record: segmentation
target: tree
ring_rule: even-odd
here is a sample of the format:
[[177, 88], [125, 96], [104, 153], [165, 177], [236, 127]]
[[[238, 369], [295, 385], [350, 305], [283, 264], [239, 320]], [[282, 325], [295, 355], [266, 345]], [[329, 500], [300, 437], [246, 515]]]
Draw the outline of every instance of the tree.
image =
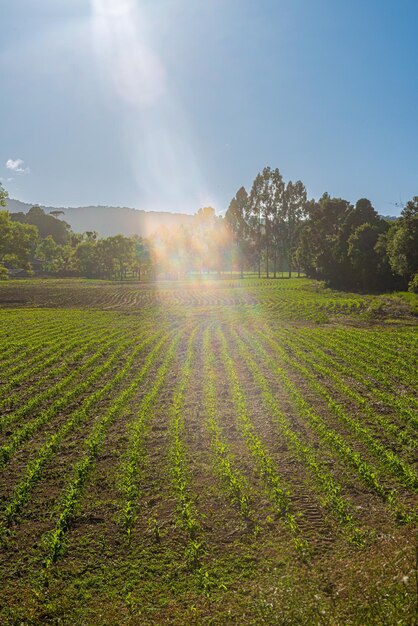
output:
[[284, 183], [280, 172], [277, 168], [273, 171], [270, 167], [266, 167], [255, 178], [251, 191], [249, 201], [249, 209], [250, 223], [254, 236], [258, 260], [258, 275], [261, 276], [261, 263], [263, 250], [265, 250], [266, 267], [267, 279], [269, 276], [269, 259], [271, 250], [272, 234], [271, 229], [272, 223], [278, 216], [283, 205]]
[[51, 214], [46, 214], [43, 209], [36, 205], [29, 210], [27, 214], [21, 213], [10, 214], [13, 221], [36, 226], [42, 239], [51, 236], [58, 245], [63, 245], [69, 242], [70, 236], [70, 227], [65, 221], [57, 219]]
[[138, 236], [134, 237], [134, 251], [133, 270], [137, 277], [139, 281], [143, 275], [145, 271], [149, 270], [151, 263], [151, 259], [150, 250], [148, 244], [145, 239]]
[[409, 282], [418, 270], [418, 195], [409, 201], [403, 210], [399, 219], [390, 228], [387, 239], [387, 250], [390, 264], [394, 272]]
[[13, 267], [25, 269], [30, 269], [30, 260], [33, 255], [38, 238], [38, 233], [36, 228], [30, 225], [13, 222], [10, 218], [8, 211], [0, 211], [0, 263], [8, 263]]
[[380, 257], [376, 247], [381, 233], [378, 226], [367, 223], [363, 223], [355, 229], [348, 239], [348, 259], [350, 260], [354, 273], [353, 286], [361, 288], [363, 290], [373, 290], [379, 288], [380, 282]]
[[292, 262], [297, 249], [297, 240], [300, 234], [302, 221], [305, 216], [307, 197], [306, 188], [300, 180], [293, 183], [289, 181], [284, 192], [284, 203], [282, 215], [280, 220], [283, 231], [282, 241], [286, 256], [289, 278], [291, 277], [292, 267]]
[[378, 290], [397, 285], [388, 262], [386, 251], [387, 232], [390, 224], [379, 216], [369, 200], [364, 198], [358, 200], [354, 206], [347, 201], [339, 198], [332, 198], [326, 193], [317, 201], [311, 200], [305, 204], [306, 216], [301, 225], [296, 253], [306, 272], [309, 277], [324, 279], [332, 287], [369, 290]]
[[73, 257], [78, 271], [87, 278], [93, 278], [100, 275], [100, 249], [93, 240], [88, 239], [79, 243], [74, 250]]
[[0, 260], [1, 262], [8, 253], [10, 249], [10, 242], [11, 230], [13, 225], [10, 219], [8, 211], [2, 210], [0, 213]]
[[305, 208], [307, 219], [301, 230], [299, 247], [297, 253], [303, 261], [305, 270], [308, 276], [327, 280], [331, 284], [336, 285], [340, 283], [342, 274], [342, 260], [340, 235], [343, 223], [352, 206], [349, 202], [340, 198], [332, 198], [327, 192], [317, 201], [311, 200], [305, 204]]
[[42, 262], [43, 269], [47, 272], [51, 273], [55, 273], [59, 270], [59, 266], [60, 256], [61, 247], [56, 244], [53, 238], [49, 235], [49, 236], [45, 238], [40, 240], [36, 249], [36, 255], [38, 259]]
[[249, 226], [246, 220], [249, 209], [249, 199], [248, 194], [243, 186], [237, 192], [235, 196], [231, 201], [228, 209], [225, 215], [225, 220], [231, 231], [233, 246], [231, 268], [232, 270], [232, 263], [235, 257], [241, 274], [241, 278], [243, 278], [244, 265], [249, 249]]
[[116, 235], [99, 241], [97, 245], [101, 267], [108, 278], [111, 278], [116, 271], [120, 280], [126, 278], [127, 269], [134, 259], [134, 241], [131, 239], [122, 235]]
[[0, 184], [0, 206], [5, 207], [7, 204], [8, 193], [3, 187], [1, 183]]

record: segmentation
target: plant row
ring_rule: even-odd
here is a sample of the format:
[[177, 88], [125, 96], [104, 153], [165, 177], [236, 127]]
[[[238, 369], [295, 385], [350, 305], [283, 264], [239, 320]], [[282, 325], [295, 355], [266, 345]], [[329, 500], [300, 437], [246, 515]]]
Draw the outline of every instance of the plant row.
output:
[[107, 433], [112, 423], [117, 419], [121, 419], [128, 409], [129, 404], [144, 378], [149, 372], [166, 341], [166, 337], [162, 337], [147, 356], [142, 366], [128, 385], [114, 398], [102, 417], [96, 421], [92, 431], [84, 443], [85, 453], [75, 466], [72, 474], [72, 478], [67, 487], [60, 506], [61, 511], [53, 529], [47, 536], [47, 554], [44, 566], [48, 567], [57, 560], [64, 550], [64, 539], [73, 522], [86, 483], [96, 463], [97, 458], [103, 447]]

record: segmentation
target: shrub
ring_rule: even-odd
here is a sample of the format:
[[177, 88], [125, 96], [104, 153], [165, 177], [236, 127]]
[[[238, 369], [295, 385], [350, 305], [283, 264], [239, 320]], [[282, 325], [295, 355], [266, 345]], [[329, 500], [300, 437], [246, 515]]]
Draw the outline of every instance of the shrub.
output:
[[418, 271], [417, 271], [409, 283], [408, 288], [408, 290], [409, 292], [418, 294]]
[[8, 278], [9, 277], [7, 268], [1, 265], [0, 266], [0, 280], [7, 280]]

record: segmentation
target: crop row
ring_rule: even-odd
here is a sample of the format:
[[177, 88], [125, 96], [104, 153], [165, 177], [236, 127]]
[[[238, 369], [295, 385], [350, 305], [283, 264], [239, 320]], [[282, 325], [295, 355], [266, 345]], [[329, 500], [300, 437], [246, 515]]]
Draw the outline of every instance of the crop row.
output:
[[[382, 354], [378, 346], [396, 345], [396, 333], [387, 331], [378, 335], [369, 331], [334, 329], [324, 337], [324, 333], [319, 333], [310, 329], [304, 329], [300, 337], [332, 350], [333, 354], [340, 360], [350, 366], [355, 366], [356, 371], [361, 372], [372, 382], [396, 396], [400, 387], [405, 388], [408, 384], [413, 390], [415, 387], [418, 362], [412, 347], [413, 337], [412, 331], [404, 332], [406, 344], [401, 344], [397, 350], [396, 356], [392, 354]], [[409, 395], [408, 400], [417, 405], [418, 399]]]
[[[7, 380], [8, 385], [20, 376], [23, 381], [27, 373], [30, 377], [30, 371], [33, 366], [36, 366], [54, 352], [55, 346], [61, 345], [65, 345], [72, 337], [83, 336], [87, 329], [81, 326], [77, 328], [69, 321], [60, 328], [49, 328], [35, 341], [26, 342], [18, 344], [20, 349], [13, 352], [9, 359], [2, 363], [1, 376], [1, 380]], [[6, 386], [1, 388], [2, 396]], [[89, 330], [94, 330], [93, 324]], [[17, 380], [15, 384], [19, 384]]]
[[395, 333], [382, 332], [378, 333], [368, 331], [367, 333], [352, 329], [348, 331], [345, 329], [336, 329], [336, 336], [341, 337], [342, 341], [355, 346], [358, 350], [357, 354], [368, 361], [370, 361], [372, 355], [379, 363], [391, 377], [414, 386], [416, 383], [416, 376], [418, 364], [417, 355], [417, 350], [414, 351], [411, 347], [414, 335], [414, 331], [408, 331], [406, 339], [406, 343], [402, 342], [398, 345]]
[[[316, 363], [305, 353], [292, 348], [299, 360], [292, 359], [283, 347], [268, 332], [258, 331], [259, 335], [268, 343], [284, 364], [302, 374], [313, 390], [320, 395], [325, 398], [328, 406], [337, 418], [342, 422], [377, 456], [380, 463], [398, 478], [401, 483], [407, 487], [414, 488], [418, 487], [418, 477], [413, 469], [394, 452], [383, 445], [371, 430], [345, 409], [338, 399], [331, 394], [321, 380], [328, 380], [332, 381], [336, 389], [357, 402], [366, 413], [369, 418], [373, 418], [384, 430], [392, 431], [391, 424], [384, 416], [380, 416], [370, 409], [360, 396], [342, 381], [330, 368], [326, 368]], [[315, 369], [322, 377], [319, 381], [303, 363], [312, 364]], [[372, 487], [382, 495], [384, 494], [370, 474], [368, 479]], [[365, 478], [368, 473], [364, 473]]]
[[[6, 343], [13, 349], [15, 345], [28, 345], [33, 341], [45, 336], [48, 333], [54, 330], [59, 330], [59, 325], [55, 324], [57, 319], [55, 311], [51, 318], [51, 312], [36, 310], [27, 311], [22, 315], [22, 310], [0, 310], [1, 323], [0, 332], [0, 343]], [[59, 316], [61, 324], [65, 324], [69, 321], [74, 324], [74, 315], [70, 315], [66, 312]], [[78, 317], [76, 325], [83, 325], [83, 320]], [[0, 358], [0, 364], [4, 358], [4, 353]]]
[[201, 566], [201, 558], [206, 550], [200, 536], [201, 527], [193, 496], [190, 490], [190, 479], [187, 454], [184, 438], [184, 413], [187, 390], [190, 380], [194, 355], [194, 344], [197, 331], [197, 326], [192, 332], [187, 344], [186, 357], [180, 371], [179, 381], [174, 392], [169, 411], [169, 417], [168, 430], [170, 443], [169, 448], [169, 467], [173, 488], [177, 498], [178, 506], [177, 522], [187, 533], [188, 540], [185, 554], [188, 567], [194, 570]]
[[[12, 497], [5, 510], [5, 517], [7, 524], [15, 521], [34, 487], [41, 478], [46, 465], [57, 451], [66, 437], [77, 428], [84, 427], [95, 408], [103, 401], [111, 397], [118, 385], [126, 381], [136, 364], [138, 356], [153, 342], [157, 340], [162, 332], [161, 331], [147, 337], [141, 342], [135, 345], [132, 351], [127, 357], [123, 367], [117, 371], [116, 375], [85, 398], [82, 404], [77, 410], [70, 414], [68, 418], [58, 430], [48, 437], [38, 450], [34, 459], [29, 462], [22, 477], [15, 488]], [[113, 353], [105, 365], [107, 369], [118, 359], [119, 353]]]
[[[127, 454], [121, 472], [123, 476], [121, 483], [121, 489], [123, 496], [123, 526], [130, 538], [134, 525], [140, 490], [141, 469], [143, 465], [144, 449], [144, 441], [149, 421], [152, 415], [153, 409], [175, 356], [178, 345], [182, 335], [181, 331], [176, 334], [167, 351], [163, 362], [153, 377], [151, 388], [143, 397], [138, 408], [130, 433]], [[144, 372], [155, 357], [151, 354], [148, 359], [149, 363], [144, 364]], [[134, 382], [133, 390], [139, 381]]]
[[221, 427], [217, 418], [217, 414], [220, 410], [217, 393], [215, 369], [215, 360], [210, 340], [210, 327], [204, 330], [203, 340], [204, 368], [204, 395], [206, 418], [206, 427], [211, 437], [211, 446], [214, 456], [214, 468], [228, 492], [233, 503], [237, 505], [244, 518], [248, 519], [252, 518], [250, 499], [250, 488], [247, 480], [236, 466], [235, 459], [225, 438]]
[[250, 418], [246, 399], [229, 350], [228, 345], [222, 330], [218, 326], [217, 335], [220, 346], [220, 355], [229, 383], [230, 391], [236, 414], [236, 418], [243, 437], [254, 460], [260, 475], [266, 485], [269, 497], [279, 515], [291, 533], [295, 547], [300, 554], [305, 554], [308, 550], [307, 542], [302, 538], [295, 514], [292, 509], [291, 495], [288, 487], [281, 478], [277, 468], [263, 441], [258, 435]]
[[[3, 419], [3, 428], [19, 421], [25, 416], [29, 414], [42, 403], [59, 395], [59, 397], [24, 424], [12, 434], [7, 443], [0, 448], [0, 466], [5, 464], [26, 440], [27, 440], [42, 427], [49, 423], [53, 418], [65, 409], [68, 405], [90, 389], [111, 367], [117, 358], [133, 343], [131, 338], [126, 339], [112, 352], [105, 362], [95, 366], [109, 350], [113, 347], [120, 337], [120, 332], [116, 331], [110, 335], [106, 341], [78, 368], [72, 371], [55, 385], [49, 387], [32, 398], [22, 407], [13, 413], [6, 414]], [[93, 347], [88, 345], [87, 351]]]
[[[92, 350], [94, 343], [98, 344], [102, 342], [97, 327], [88, 333], [77, 333], [73, 340], [67, 335], [64, 340], [54, 342], [46, 352], [39, 359], [35, 357], [33, 366], [29, 363], [24, 367], [19, 375], [8, 377], [8, 382], [1, 388], [0, 401], [0, 410], [13, 408], [18, 402], [23, 403], [27, 397], [34, 398], [39, 388], [50, 384], [51, 377], [57, 379], [79, 361], [87, 352]], [[8, 393], [25, 383], [24, 390], [19, 389], [13, 393]], [[28, 381], [36, 379], [33, 383], [28, 385]], [[59, 363], [58, 367], [52, 367]]]
[[354, 522], [352, 506], [343, 496], [341, 486], [328, 470], [316, 449], [306, 441], [293, 429], [292, 424], [287, 415], [282, 409], [266, 377], [252, 355], [254, 351], [249, 349], [234, 329], [230, 330], [233, 339], [233, 343], [252, 376], [254, 383], [261, 392], [263, 404], [272, 417], [282, 437], [291, 451], [305, 466], [308, 473], [308, 478], [313, 484], [313, 488], [317, 493], [323, 506], [327, 508], [348, 531], [351, 538], [356, 542], [360, 541], [360, 533]]
[[[399, 393], [388, 393], [377, 388], [374, 379], [382, 379], [381, 369], [375, 367], [359, 359], [354, 360], [354, 349], [351, 353], [349, 346], [345, 342], [345, 357], [351, 360], [344, 365], [338, 360], [324, 353], [324, 345], [335, 352], [335, 344], [332, 337], [323, 338], [321, 343], [310, 341], [306, 336], [298, 337], [287, 336], [284, 340], [296, 356], [300, 357], [307, 363], [321, 376], [326, 377], [329, 382], [344, 395], [351, 399], [363, 412], [366, 416], [382, 430], [387, 431], [391, 441], [394, 439], [413, 450], [417, 447], [417, 441], [413, 431], [418, 425], [417, 411], [418, 405], [418, 400], [410, 395], [399, 395]], [[374, 411], [370, 404], [373, 400], [381, 402], [388, 410], [395, 409], [397, 413], [407, 423], [402, 427], [388, 418], [385, 413]], [[370, 395], [368, 399], [363, 392], [359, 393], [351, 384], [345, 383], [343, 379], [354, 379], [358, 385], [367, 389]], [[302, 354], [300, 347], [306, 348]], [[416, 407], [414, 411], [411, 405]]]
[[[290, 377], [288, 371], [281, 367], [280, 361], [290, 367], [295, 366], [295, 362], [291, 360], [279, 344], [266, 335], [259, 333], [272, 347], [276, 354], [280, 354], [280, 358], [273, 358], [261, 344], [257, 337], [244, 330], [247, 342], [280, 381], [298, 411], [299, 415], [304, 418], [309, 426], [319, 437], [323, 443], [333, 449], [347, 466], [352, 468], [356, 473], [359, 479], [391, 506], [399, 518], [409, 518], [408, 514], [398, 502], [395, 491], [389, 489], [382, 484], [377, 470], [358, 452], [354, 450], [344, 438], [325, 421], [307, 400]], [[305, 374], [303, 367], [300, 372]]]
[[139, 386], [152, 367], [166, 340], [166, 337], [162, 337], [147, 356], [141, 368], [130, 381], [129, 385], [122, 390], [114, 399], [102, 417], [97, 420], [92, 431], [84, 443], [85, 452], [83, 456], [75, 465], [72, 479], [67, 486], [60, 507], [61, 511], [53, 529], [49, 534], [47, 544], [48, 545], [45, 566], [48, 567], [57, 560], [64, 550], [64, 540], [67, 532], [71, 526], [86, 483], [95, 465], [96, 460], [102, 449], [109, 428], [116, 418], [120, 419], [126, 412], [130, 401], [137, 391]]

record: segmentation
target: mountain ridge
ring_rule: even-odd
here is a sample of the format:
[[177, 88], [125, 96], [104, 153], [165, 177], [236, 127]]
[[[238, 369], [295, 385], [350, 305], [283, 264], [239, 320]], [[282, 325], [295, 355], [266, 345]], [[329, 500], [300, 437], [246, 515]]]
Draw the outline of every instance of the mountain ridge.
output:
[[[173, 228], [190, 223], [194, 216], [184, 213], [174, 213], [166, 211], [148, 211], [127, 207], [119, 207], [102, 205], [73, 207], [58, 207], [39, 205], [45, 212], [58, 211], [63, 211], [62, 219], [68, 223], [75, 232], [97, 231], [100, 236], [105, 237], [120, 234], [131, 236], [136, 234], [147, 238], [162, 228]], [[6, 209], [13, 213], [21, 212], [27, 213], [34, 204], [26, 203], [9, 197], [6, 202]]]

